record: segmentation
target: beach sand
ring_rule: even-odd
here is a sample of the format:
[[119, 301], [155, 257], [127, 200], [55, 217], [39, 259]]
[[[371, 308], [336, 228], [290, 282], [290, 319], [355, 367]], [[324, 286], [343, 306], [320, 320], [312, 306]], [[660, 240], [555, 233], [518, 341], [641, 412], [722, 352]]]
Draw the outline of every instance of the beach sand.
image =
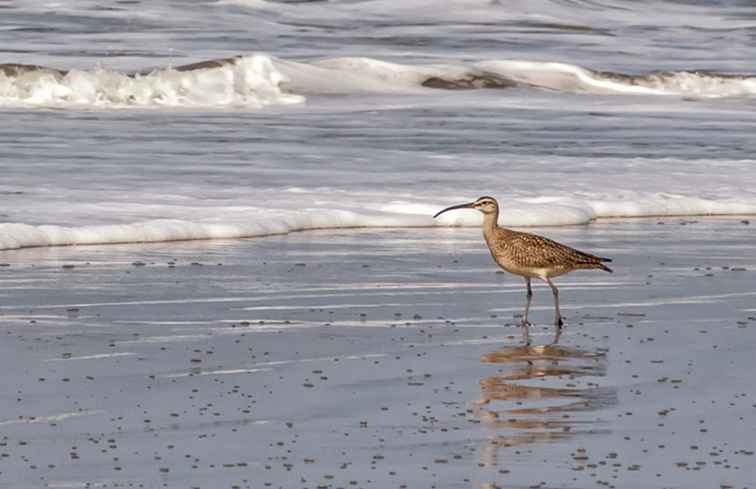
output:
[[517, 317], [525, 303], [523, 279], [496, 271], [478, 229], [381, 229], [308, 232], [250, 240], [178, 242], [143, 245], [37, 248], [0, 253], [0, 364], [3, 374], [0, 419], [0, 487], [291, 488], [750, 488], [756, 482], [756, 359], [756, 222], [741, 218], [603, 220], [587, 226], [531, 230], [590, 252], [614, 258], [614, 274], [582, 270], [557, 279], [567, 326], [554, 345], [552, 294], [545, 285], [535, 285], [530, 347], [524, 345]]

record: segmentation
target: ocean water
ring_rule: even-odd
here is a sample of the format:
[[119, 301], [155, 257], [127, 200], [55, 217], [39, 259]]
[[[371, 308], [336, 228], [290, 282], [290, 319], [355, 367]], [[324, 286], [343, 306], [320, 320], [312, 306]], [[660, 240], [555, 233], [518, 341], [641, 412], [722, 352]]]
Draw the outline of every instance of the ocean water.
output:
[[34, 1], [0, 2], [0, 170], [0, 250], [34, 246], [262, 236], [316, 228], [477, 225], [480, 217], [471, 211], [446, 214], [436, 222], [431, 216], [443, 207], [490, 194], [500, 198], [503, 224], [518, 226], [586, 224], [597, 218], [667, 215], [739, 215], [756, 213], [755, 139], [756, 77], [752, 48], [756, 16], [751, 2], [740, 1], [502, 0], [384, 0], [286, 1], [244, 0], [196, 1]]

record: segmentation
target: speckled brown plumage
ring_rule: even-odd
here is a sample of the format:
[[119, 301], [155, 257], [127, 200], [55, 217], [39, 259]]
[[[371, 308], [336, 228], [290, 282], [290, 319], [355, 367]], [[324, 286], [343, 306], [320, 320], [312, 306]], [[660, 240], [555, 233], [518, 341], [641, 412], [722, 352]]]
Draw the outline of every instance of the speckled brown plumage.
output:
[[502, 256], [508, 258], [522, 268], [555, 270], [550, 276], [556, 276], [577, 269], [601, 269], [609, 272], [613, 271], [601, 262], [611, 260], [580, 251], [547, 238], [533, 234], [519, 232], [497, 226], [493, 231], [491, 238], [485, 237], [492, 255], [498, 263]]
[[543, 279], [550, 287], [554, 296], [555, 312], [555, 325], [560, 329], [563, 323], [559, 305], [559, 292], [552, 278], [577, 269], [598, 269], [612, 273], [611, 269], [602, 262], [612, 262], [610, 258], [603, 258], [577, 250], [544, 237], [528, 233], [520, 232], [498, 226], [499, 207], [495, 198], [488, 196], [482, 196], [473, 202], [449, 207], [437, 213], [434, 217], [451, 210], [467, 208], [479, 210], [483, 215], [483, 234], [492, 256], [498, 265], [506, 271], [521, 276], [525, 279], [527, 290], [527, 300], [523, 316], [522, 323], [527, 333], [529, 307], [532, 299], [531, 278]]

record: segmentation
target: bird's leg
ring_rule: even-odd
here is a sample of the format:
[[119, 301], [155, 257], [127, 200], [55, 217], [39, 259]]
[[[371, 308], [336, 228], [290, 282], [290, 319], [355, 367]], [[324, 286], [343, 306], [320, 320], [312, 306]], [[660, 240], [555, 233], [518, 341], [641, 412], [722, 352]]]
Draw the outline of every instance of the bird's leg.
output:
[[526, 303], [523, 316], [522, 323], [525, 326], [529, 325], [528, 316], [533, 294], [531, 286], [531, 279], [528, 277], [525, 278], [527, 288], [526, 295]]
[[523, 334], [523, 340], [526, 346], [529, 346], [531, 343], [529, 332], [529, 328], [530, 324], [528, 318], [529, 308], [531, 304], [533, 294], [531, 286], [531, 279], [528, 277], [525, 278], [527, 288], [526, 295], [526, 304], [522, 321], [521, 325]]
[[553, 283], [550, 278], [546, 277], [545, 280], [551, 288], [553, 293], [555, 304], [555, 327], [560, 328], [564, 325], [560, 311], [559, 304], [559, 293], [557, 287]]
[[551, 344], [556, 346], [559, 342], [562, 334], [562, 327], [556, 327], [554, 336], [553, 340]]
[[521, 327], [522, 329], [522, 333], [523, 341], [524, 345], [529, 347], [531, 344], [531, 340], [529, 332], [529, 323], [523, 323]]

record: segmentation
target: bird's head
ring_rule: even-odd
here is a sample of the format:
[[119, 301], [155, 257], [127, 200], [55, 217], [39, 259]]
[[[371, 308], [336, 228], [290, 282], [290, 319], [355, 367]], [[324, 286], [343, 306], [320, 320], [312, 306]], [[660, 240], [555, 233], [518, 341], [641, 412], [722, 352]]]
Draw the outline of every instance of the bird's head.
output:
[[444, 213], [451, 210], [469, 208], [478, 210], [485, 215], [498, 213], [498, 204], [495, 198], [488, 196], [482, 196], [473, 202], [451, 206], [444, 209], [433, 216], [435, 218]]

